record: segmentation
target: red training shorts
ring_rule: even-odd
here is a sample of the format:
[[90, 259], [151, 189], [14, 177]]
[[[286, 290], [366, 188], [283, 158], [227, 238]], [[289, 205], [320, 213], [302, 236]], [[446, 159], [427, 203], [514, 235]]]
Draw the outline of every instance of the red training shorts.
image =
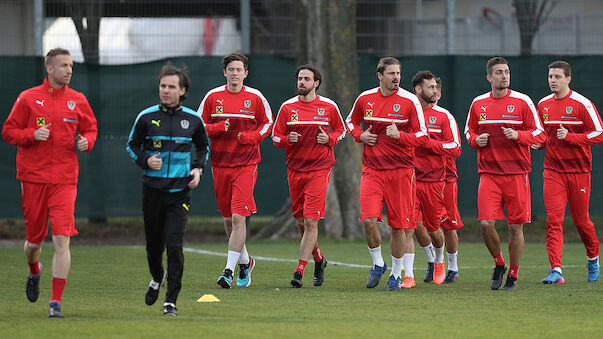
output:
[[50, 184], [21, 182], [22, 200], [22, 207], [24, 214], [26, 229], [26, 238], [28, 242], [37, 244], [43, 242], [48, 233], [48, 221], [50, 221], [51, 229], [51, 234], [56, 235], [72, 236], [79, 233], [75, 228], [74, 216], [75, 204], [77, 193], [77, 188], [76, 184]]
[[423, 221], [423, 223], [428, 232], [434, 232], [438, 230], [446, 216], [443, 192], [445, 183], [442, 181], [416, 181], [416, 200], [414, 205], [415, 219]]
[[360, 189], [360, 198], [361, 216], [358, 220], [363, 220], [369, 218], [376, 218], [381, 222], [383, 219], [382, 212], [384, 203], [386, 208], [389, 226], [394, 228], [403, 229], [416, 229], [416, 224], [414, 218], [413, 204], [415, 196], [415, 187], [414, 168], [401, 168], [390, 170], [377, 170], [364, 166], [363, 167]]
[[287, 171], [289, 188], [292, 204], [292, 211], [295, 218], [304, 218], [316, 220], [324, 218], [327, 189], [329, 184], [331, 170], [330, 168], [321, 170], [305, 172], [290, 170]]
[[230, 217], [234, 214], [238, 214], [244, 216], [249, 216], [257, 211], [253, 193], [254, 188], [257, 178], [257, 173], [258, 165], [253, 165], [234, 167], [212, 167], [212, 171], [214, 179], [214, 187], [218, 208], [223, 217]]
[[464, 226], [463, 222], [462, 222], [458, 208], [458, 188], [457, 181], [455, 180], [453, 181], [446, 181], [444, 188], [444, 203], [446, 211], [447, 217], [441, 225], [443, 229], [448, 230], [455, 230], [459, 229]]
[[531, 206], [530, 187], [528, 174], [508, 175], [496, 175], [485, 173], [480, 175], [480, 181], [478, 189], [478, 220], [482, 220], [491, 219], [500, 220], [505, 218], [504, 213], [505, 205], [507, 210], [508, 223], [513, 224], [527, 223], [531, 221]]

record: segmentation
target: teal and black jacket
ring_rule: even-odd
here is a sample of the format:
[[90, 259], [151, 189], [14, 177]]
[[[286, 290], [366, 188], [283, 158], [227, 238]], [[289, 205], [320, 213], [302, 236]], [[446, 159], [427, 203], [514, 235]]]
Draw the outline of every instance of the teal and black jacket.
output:
[[[155, 105], [144, 110], [139, 113], [130, 132], [126, 150], [137, 165], [143, 169], [143, 184], [149, 187], [164, 191], [175, 192], [187, 189], [190, 181], [190, 169], [199, 168], [203, 171], [208, 158], [209, 140], [202, 119], [195, 110], [182, 106], [169, 108], [162, 105]], [[147, 159], [157, 153], [160, 153], [163, 164], [160, 170], [152, 170], [147, 163]], [[193, 143], [195, 147], [194, 156], [191, 160], [191, 150]]]

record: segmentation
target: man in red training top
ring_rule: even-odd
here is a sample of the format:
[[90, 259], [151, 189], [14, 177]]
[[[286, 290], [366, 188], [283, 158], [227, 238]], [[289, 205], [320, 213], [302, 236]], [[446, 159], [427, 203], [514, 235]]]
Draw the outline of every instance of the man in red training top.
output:
[[570, 89], [571, 75], [571, 67], [566, 61], [555, 61], [548, 66], [548, 83], [552, 93], [541, 100], [538, 105], [539, 114], [544, 124], [547, 137], [546, 144], [542, 143], [534, 145], [534, 149], [541, 149], [546, 145], [543, 178], [543, 194], [547, 217], [546, 238], [547, 249], [551, 266], [550, 275], [542, 280], [544, 284], [561, 284], [565, 283], [562, 271], [563, 225], [566, 207], [569, 201], [570, 213], [586, 249], [587, 263], [587, 281], [593, 282], [599, 279], [599, 245], [594, 224], [590, 219], [588, 209], [590, 200], [592, 161], [590, 146], [601, 142], [603, 130], [601, 119], [593, 103], [585, 97]]
[[26, 227], [26, 239], [24, 249], [29, 267], [29, 276], [26, 288], [27, 299], [31, 302], [37, 301], [39, 294], [39, 283], [42, 267], [39, 261], [43, 242], [48, 232], [48, 222], [50, 222], [54, 250], [52, 270], [52, 294], [49, 307], [49, 317], [62, 318], [61, 300], [70, 268], [71, 260], [69, 245], [71, 236], [79, 233], [75, 228], [74, 215], [79, 167], [76, 149], [82, 152], [90, 152], [97, 138], [96, 119], [85, 96], [81, 93], [71, 89], [68, 85], [72, 76], [73, 64], [69, 51], [61, 48], [55, 48], [46, 53], [45, 66], [48, 75], [42, 85], [23, 91], [17, 99], [3, 127], [2, 138], [7, 142], [17, 146], [17, 179], [21, 181], [22, 205]]
[[482, 237], [495, 262], [490, 288], [497, 291], [502, 284], [502, 278], [507, 269], [500, 248], [500, 240], [495, 228], [495, 220], [504, 218], [504, 208], [506, 207], [508, 219], [510, 268], [503, 290], [515, 290], [517, 286], [517, 276], [524, 245], [523, 224], [531, 221], [531, 206], [529, 176], [531, 169], [530, 145], [537, 143], [542, 143], [546, 137], [532, 100], [526, 95], [509, 89], [510, 81], [510, 71], [506, 60], [501, 57], [493, 57], [487, 63], [487, 73], [486, 78], [491, 84], [492, 91], [478, 96], [473, 101], [469, 110], [466, 123], [465, 134], [469, 144], [478, 151], [477, 157], [480, 180], [478, 191], [478, 214]]
[[315, 262], [313, 282], [315, 286], [321, 286], [324, 280], [324, 269], [327, 263], [318, 246], [318, 220], [324, 218], [326, 198], [331, 168], [335, 162], [332, 147], [345, 137], [345, 128], [337, 104], [328, 98], [315, 94], [321, 83], [321, 74], [317, 68], [311, 65], [303, 65], [298, 67], [295, 74], [297, 82], [298, 95], [284, 102], [280, 109], [273, 128], [272, 139], [275, 145], [286, 150], [286, 159], [287, 173], [292, 204], [292, 211], [302, 235], [300, 246], [299, 262], [291, 281], [292, 287], [298, 288], [302, 287], [302, 277], [311, 253]]
[[[414, 241], [413, 236], [416, 225], [414, 219], [414, 207], [413, 203], [415, 192], [414, 163], [413, 164], [414, 147], [427, 143], [428, 138], [420, 102], [415, 95], [399, 87], [401, 76], [401, 66], [399, 61], [392, 57], [381, 58], [377, 66], [377, 76], [380, 86], [361, 93], [355, 102], [346, 122], [349, 131], [356, 141], [363, 144], [363, 170], [360, 189], [361, 220], [365, 237], [373, 260], [373, 266], [366, 284], [368, 289], [377, 286], [383, 273], [388, 269], [381, 253], [382, 238], [377, 223], [383, 220], [382, 215], [383, 203], [386, 207], [388, 221], [391, 231], [390, 247], [392, 258], [392, 271], [388, 281], [388, 290], [393, 291], [416, 286], [413, 270], [414, 254]], [[404, 282], [400, 284], [402, 265], [405, 272]], [[361, 129], [364, 122], [365, 130]]]
[[239, 261], [238, 287], [248, 287], [251, 282], [251, 273], [256, 262], [249, 255], [245, 246], [246, 236], [246, 217], [257, 212], [253, 191], [256, 182], [258, 165], [261, 159], [259, 144], [271, 131], [272, 123], [272, 113], [268, 102], [261, 92], [256, 89], [245, 86], [243, 82], [248, 74], [248, 58], [240, 53], [230, 53], [223, 58], [224, 74], [227, 83], [208, 92], [201, 103], [198, 111], [206, 125], [205, 127], [210, 140], [210, 153], [216, 198], [219, 210], [223, 216], [226, 232], [229, 238], [226, 267], [217, 282], [220, 286], [227, 289], [231, 287], [235, 267]]
[[[445, 109], [435, 105], [439, 94], [435, 75], [429, 71], [420, 71], [413, 77], [412, 84], [416, 94], [422, 106], [425, 122], [430, 138], [428, 144], [415, 148], [415, 173], [417, 182], [416, 189], [415, 214], [417, 226], [416, 238], [427, 256], [428, 262], [428, 268], [424, 278], [425, 282], [433, 281], [437, 285], [443, 284], [446, 278], [444, 256], [445, 232], [455, 232], [455, 228], [449, 228], [450, 224], [444, 224], [448, 219], [445, 203], [444, 193], [446, 184], [446, 157], [454, 159], [460, 155], [460, 139], [455, 118]], [[452, 282], [456, 280], [457, 273], [453, 273], [447, 282]], [[451, 245], [458, 246], [457, 242]], [[458, 267], [454, 271], [458, 272]]]

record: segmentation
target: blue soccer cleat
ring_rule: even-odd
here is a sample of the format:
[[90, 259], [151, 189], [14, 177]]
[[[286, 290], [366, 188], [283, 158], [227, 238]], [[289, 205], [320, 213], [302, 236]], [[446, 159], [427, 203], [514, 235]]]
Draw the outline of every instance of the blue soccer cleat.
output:
[[400, 291], [401, 289], [400, 284], [401, 286], [401, 281], [400, 277], [396, 278], [392, 275], [389, 277], [388, 284], [388, 290], [391, 291]]
[[254, 259], [250, 257], [250, 262], [247, 264], [239, 264], [239, 273], [237, 279], [237, 287], [248, 287], [251, 283], [251, 274], [253, 270], [255, 265], [255, 261]]
[[222, 288], [229, 289], [231, 288], [233, 278], [233, 274], [232, 270], [228, 269], [225, 269], [223, 273], [219, 278], [217, 282], [217, 284], [221, 286]]
[[543, 279], [542, 280], [543, 284], [564, 284], [565, 280], [561, 273], [555, 270], [551, 270], [549, 276]]
[[55, 301], [49, 303], [49, 310], [48, 314], [50, 318], [63, 318], [64, 316], [63, 312], [61, 310], [61, 305], [59, 302]]
[[366, 287], [369, 288], [373, 288], [378, 285], [379, 282], [382, 275], [386, 272], [387, 268], [387, 264], [385, 262], [383, 267], [375, 265], [374, 268], [371, 269], [370, 273], [369, 278], [366, 283]]
[[599, 262], [598, 258], [592, 260], [588, 260], [587, 266], [588, 272], [587, 278], [588, 282], [594, 282], [598, 280], [599, 279], [600, 271]]

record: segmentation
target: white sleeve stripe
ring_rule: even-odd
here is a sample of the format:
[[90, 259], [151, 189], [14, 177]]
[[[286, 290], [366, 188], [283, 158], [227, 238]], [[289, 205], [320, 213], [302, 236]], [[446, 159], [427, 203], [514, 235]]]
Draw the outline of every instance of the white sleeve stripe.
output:
[[590, 133], [587, 136], [588, 139], [591, 139], [596, 137], [603, 133], [603, 132], [599, 131], [594, 131]]
[[277, 136], [272, 136], [272, 140], [277, 143], [280, 143], [281, 142], [281, 138]]
[[543, 131], [536, 129], [538, 130], [534, 130], [532, 133], [533, 136], [536, 136], [542, 133], [543, 133]]
[[461, 145], [456, 142], [449, 142], [451, 143], [446, 143], [442, 145], [444, 149], [452, 149], [460, 147], [460, 146]]

